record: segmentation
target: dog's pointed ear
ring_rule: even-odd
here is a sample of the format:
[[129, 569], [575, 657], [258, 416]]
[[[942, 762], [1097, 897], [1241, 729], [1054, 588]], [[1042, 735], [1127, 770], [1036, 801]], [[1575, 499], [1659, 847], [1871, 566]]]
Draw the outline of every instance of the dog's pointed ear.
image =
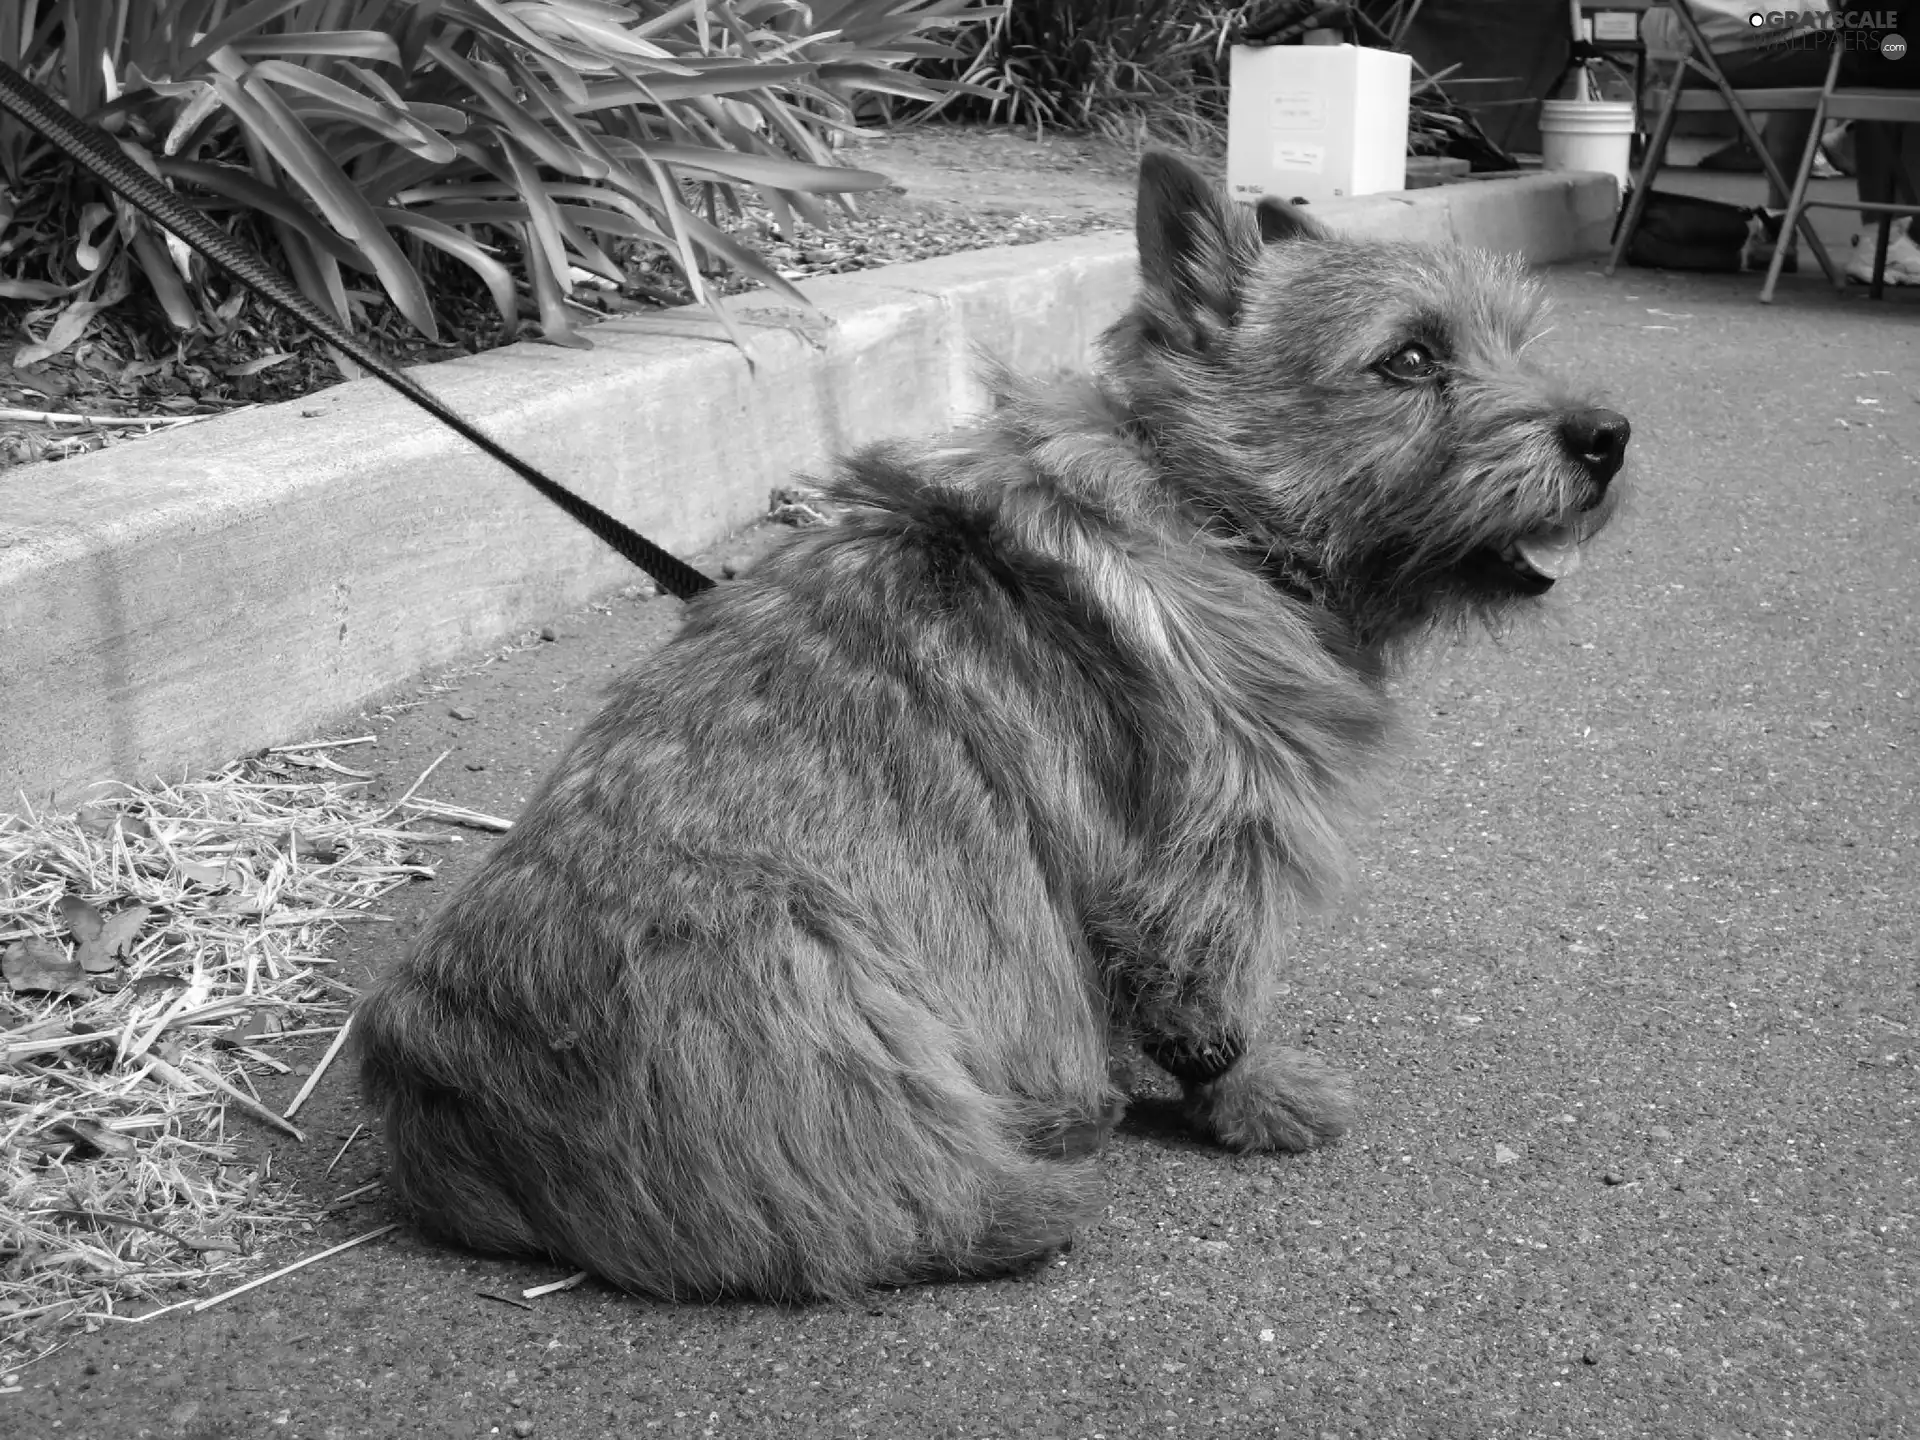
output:
[[1186, 163], [1165, 152], [1148, 152], [1141, 162], [1136, 231], [1143, 286], [1166, 297], [1200, 331], [1232, 324], [1237, 314], [1242, 281], [1259, 253], [1259, 234], [1251, 218]]
[[1326, 232], [1300, 208], [1275, 197], [1265, 197], [1256, 205], [1255, 214], [1262, 244], [1280, 244], [1301, 239], [1326, 239]]

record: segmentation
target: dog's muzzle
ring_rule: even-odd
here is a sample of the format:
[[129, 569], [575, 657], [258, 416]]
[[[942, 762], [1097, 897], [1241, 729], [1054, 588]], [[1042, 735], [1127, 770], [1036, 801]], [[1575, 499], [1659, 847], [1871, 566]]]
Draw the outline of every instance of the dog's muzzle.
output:
[[[1559, 437], [1567, 455], [1586, 471], [1593, 492], [1579, 507], [1586, 513], [1603, 503], [1610, 483], [1623, 466], [1626, 447], [1632, 433], [1628, 418], [1610, 409], [1589, 408], [1569, 412], [1560, 420]], [[1579, 568], [1582, 530], [1570, 523], [1537, 528], [1513, 540], [1497, 551], [1498, 559], [1510, 570], [1513, 583], [1525, 593], [1541, 593]]]
[[1603, 497], [1608, 485], [1622, 467], [1626, 448], [1631, 435], [1631, 425], [1627, 418], [1616, 411], [1600, 408], [1590, 408], [1570, 412], [1562, 418], [1559, 429], [1561, 441], [1569, 456], [1586, 469], [1596, 487], [1595, 498], [1584, 508], [1591, 509]]

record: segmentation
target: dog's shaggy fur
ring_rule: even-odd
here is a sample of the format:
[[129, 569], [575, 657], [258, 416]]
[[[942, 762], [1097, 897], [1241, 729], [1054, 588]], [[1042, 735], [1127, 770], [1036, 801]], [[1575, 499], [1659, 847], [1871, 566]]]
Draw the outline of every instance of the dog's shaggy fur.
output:
[[851, 459], [833, 491], [845, 518], [794, 538], [745, 581], [696, 600], [681, 636], [615, 690], [507, 838], [357, 1012], [364, 1080], [385, 1121], [395, 1193], [430, 1231], [483, 1250], [548, 1254], [649, 1295], [804, 1297], [1021, 1266], [1064, 1245], [1100, 1198], [1090, 1162], [1123, 1102], [1108, 1073], [1116, 1033], [1181, 1078], [1194, 1126], [1232, 1148], [1304, 1149], [1343, 1132], [1353, 1108], [1339, 1077], [1262, 1029], [1288, 914], [1339, 877], [1343, 826], [1390, 722], [1383, 680], [1397, 650], [1440, 618], [1497, 610], [1543, 592], [1608, 516], [1627, 423], [1581, 404], [1522, 364], [1539, 301], [1518, 267], [1460, 251], [1334, 241], [1283, 205], [1232, 208], [1176, 160], [1149, 156], [1142, 173], [1139, 302], [1107, 338], [1104, 376], [1036, 392], [1005, 382], [995, 415], [942, 449], [881, 448]]

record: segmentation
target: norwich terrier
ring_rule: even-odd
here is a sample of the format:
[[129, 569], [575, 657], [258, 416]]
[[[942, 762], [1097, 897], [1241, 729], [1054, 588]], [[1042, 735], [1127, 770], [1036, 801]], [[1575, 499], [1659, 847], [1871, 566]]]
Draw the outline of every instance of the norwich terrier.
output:
[[384, 1117], [395, 1195], [430, 1232], [482, 1250], [546, 1255], [655, 1297], [830, 1297], [872, 1285], [1008, 1271], [1061, 1248], [1101, 1200], [1091, 1160], [1123, 1104], [1108, 1061], [1125, 1038], [1181, 1082], [1194, 1129], [1230, 1148], [1306, 1149], [1344, 1131], [1354, 1107], [1336, 1072], [1273, 1039], [1266, 1013], [1290, 913], [1337, 883], [1347, 822], [1390, 725], [1385, 679], [1397, 654], [1438, 621], [1499, 611], [1549, 590], [1609, 518], [1630, 427], [1528, 368], [1541, 300], [1518, 264], [1456, 249], [1338, 240], [1283, 203], [1237, 208], [1175, 159], [1149, 155], [1140, 173], [1138, 301], [1105, 338], [1101, 376], [1037, 389], [1002, 375], [996, 412], [939, 447], [881, 446], [849, 459], [832, 490], [841, 518], [792, 538], [747, 579], [694, 600], [681, 635], [618, 685], [504, 841], [360, 1006], [356, 1024], [367, 1092]]

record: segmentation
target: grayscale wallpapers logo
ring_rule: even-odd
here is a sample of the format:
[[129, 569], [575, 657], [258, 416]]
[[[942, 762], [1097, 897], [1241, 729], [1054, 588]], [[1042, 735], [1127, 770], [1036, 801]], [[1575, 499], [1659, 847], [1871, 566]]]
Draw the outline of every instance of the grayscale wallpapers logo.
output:
[[1762, 43], [1772, 48], [1828, 50], [1836, 46], [1849, 51], [1875, 52], [1891, 62], [1904, 58], [1908, 48], [1905, 38], [1895, 30], [1899, 12], [1891, 10], [1802, 11], [1798, 10], [1750, 11], [1749, 27], [1769, 31]]

